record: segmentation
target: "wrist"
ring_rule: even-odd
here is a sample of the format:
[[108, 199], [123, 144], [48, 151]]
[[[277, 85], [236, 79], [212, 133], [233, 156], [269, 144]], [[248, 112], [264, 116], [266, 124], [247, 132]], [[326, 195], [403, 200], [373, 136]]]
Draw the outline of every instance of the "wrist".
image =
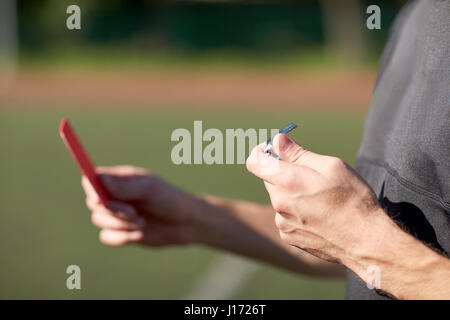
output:
[[[412, 298], [416, 299], [432, 297], [436, 294], [444, 292], [447, 285], [435, 285], [449, 276], [449, 260], [430, 249], [421, 242], [398, 227], [393, 220], [388, 217], [381, 208], [368, 219], [370, 226], [358, 245], [351, 248], [343, 263], [353, 271], [365, 282], [400, 299]], [[430, 288], [430, 283], [434, 285], [434, 289]]]
[[210, 195], [204, 195], [197, 198], [194, 222], [193, 227], [194, 233], [193, 242], [204, 245], [215, 247], [222, 247], [226, 243], [228, 244], [238, 238], [237, 237], [236, 220], [232, 218], [233, 214], [235, 202]]
[[380, 207], [373, 212], [363, 217], [357, 228], [355, 228], [359, 233], [357, 237], [357, 241], [353, 240], [349, 247], [345, 251], [345, 255], [342, 259], [343, 264], [353, 271], [364, 281], [368, 281], [367, 269], [374, 265], [378, 266], [384, 263], [387, 258], [388, 262], [392, 256], [391, 248], [396, 226], [384, 212]]
[[191, 209], [192, 221], [191, 225], [192, 229], [192, 239], [191, 243], [202, 244], [208, 244], [211, 235], [209, 235], [214, 228], [214, 220], [213, 216], [218, 206], [217, 201], [218, 200], [211, 196], [208, 195], [204, 196], [192, 196], [191, 202], [192, 204]]

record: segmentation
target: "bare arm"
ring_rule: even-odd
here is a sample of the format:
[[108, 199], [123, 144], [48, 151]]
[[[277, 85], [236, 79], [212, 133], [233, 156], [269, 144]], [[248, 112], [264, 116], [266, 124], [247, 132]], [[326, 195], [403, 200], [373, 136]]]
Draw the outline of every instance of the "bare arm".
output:
[[399, 299], [450, 299], [450, 259], [439, 254], [426, 246], [418, 240], [402, 230], [380, 209], [380, 213], [374, 217], [371, 227], [372, 231], [361, 242], [361, 246], [357, 251], [355, 247], [349, 251], [349, 256], [345, 261], [348, 267], [354, 270], [366, 283], [371, 281], [370, 267], [375, 266], [380, 270], [379, 289], [388, 293]]
[[289, 245], [281, 241], [278, 230], [274, 223], [275, 212], [271, 206], [242, 201], [230, 200], [209, 196], [205, 196], [197, 219], [198, 229], [197, 242], [261, 260], [298, 273], [317, 276], [339, 277], [345, 275], [345, 268], [341, 265], [325, 261]]
[[171, 245], [202, 244], [258, 259], [293, 271], [310, 275], [325, 276], [342, 276], [345, 270], [341, 265], [330, 263], [298, 250], [282, 242], [274, 223], [274, 212], [272, 207], [248, 202], [223, 199], [211, 196], [196, 197], [186, 193], [142, 169], [129, 166], [120, 166], [98, 169], [103, 184], [115, 200], [106, 208], [99, 203], [97, 196], [87, 180], [83, 179], [83, 186], [87, 196], [86, 202], [88, 207], [92, 212], [91, 216], [93, 224], [102, 229], [100, 233], [100, 240], [106, 245], [119, 246], [131, 243], [138, 243], [152, 247]]

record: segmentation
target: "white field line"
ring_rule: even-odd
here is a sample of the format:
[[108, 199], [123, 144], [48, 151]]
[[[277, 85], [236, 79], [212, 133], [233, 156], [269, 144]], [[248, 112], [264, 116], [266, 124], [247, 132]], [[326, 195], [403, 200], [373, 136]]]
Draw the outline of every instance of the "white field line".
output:
[[187, 299], [198, 300], [207, 299], [222, 300], [232, 298], [234, 294], [238, 292], [243, 287], [248, 283], [254, 273], [258, 268], [258, 264], [252, 261], [233, 255], [225, 254], [213, 260], [208, 268], [202, 274], [194, 284], [192, 290], [182, 299]]

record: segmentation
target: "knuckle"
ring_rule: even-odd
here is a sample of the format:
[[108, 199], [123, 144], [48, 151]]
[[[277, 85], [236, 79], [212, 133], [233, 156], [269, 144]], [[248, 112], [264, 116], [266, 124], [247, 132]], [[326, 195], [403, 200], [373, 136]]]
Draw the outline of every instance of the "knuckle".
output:
[[101, 228], [102, 226], [101, 219], [99, 214], [95, 212], [94, 211], [91, 215], [91, 223], [95, 226]]
[[82, 174], [81, 178], [80, 182], [81, 180], [81, 185], [84, 191], [85, 189], [86, 191], [85, 183], [86, 185], [84, 174], [83, 176]]
[[296, 148], [295, 149], [291, 151], [291, 160], [293, 163], [297, 163], [300, 164], [305, 155], [308, 153], [308, 150], [300, 146], [296, 146]]
[[86, 207], [90, 210], [93, 211], [95, 210], [96, 206], [95, 200], [89, 197], [86, 197], [85, 202]]
[[278, 212], [283, 212], [285, 208], [285, 206], [284, 201], [283, 201], [278, 197], [272, 197], [271, 201], [272, 205], [272, 206], [277, 213], [277, 217], [279, 214]]
[[328, 160], [328, 169], [333, 172], [339, 170], [343, 169], [345, 167], [344, 162], [342, 159], [335, 157], [330, 157]]
[[278, 229], [281, 229], [283, 225], [282, 216], [281, 218], [280, 214], [276, 213], [275, 218], [275, 224]]
[[104, 231], [106, 230], [101, 230], [99, 234], [99, 238], [100, 242], [106, 245], [111, 245], [109, 239], [107, 232]]
[[282, 187], [289, 190], [295, 188], [296, 184], [296, 179], [294, 175], [288, 175], [283, 179], [282, 186]]
[[290, 244], [290, 238], [289, 234], [286, 233], [280, 230], [279, 235], [280, 235], [280, 239], [286, 243]]
[[88, 209], [92, 210], [92, 206], [91, 202], [89, 198], [86, 198], [85, 200], [85, 204]]
[[247, 171], [251, 171], [252, 167], [251, 161], [250, 157], [251, 159], [251, 154], [246, 160], [246, 167]]
[[278, 213], [276, 213], [275, 220], [276, 227], [281, 231], [279, 232], [283, 232], [287, 231], [288, 227], [288, 225], [285, 218], [280, 214]]
[[253, 148], [249, 156], [246, 160], [246, 167], [248, 171], [252, 171], [252, 167], [253, 169], [256, 162], [257, 154], [257, 146]]

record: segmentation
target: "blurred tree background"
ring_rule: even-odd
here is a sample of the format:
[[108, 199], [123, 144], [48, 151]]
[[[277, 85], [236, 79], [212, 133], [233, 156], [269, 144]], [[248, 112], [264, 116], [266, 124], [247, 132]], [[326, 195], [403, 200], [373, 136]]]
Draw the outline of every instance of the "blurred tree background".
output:
[[[119, 0], [18, 0], [17, 5], [18, 19], [21, 23], [18, 29], [20, 53], [37, 54], [57, 49], [62, 50], [72, 50], [74, 45], [85, 47], [118, 47], [142, 52], [187, 53], [192, 54], [227, 50], [262, 55], [282, 54], [290, 51], [301, 50], [327, 50], [334, 55], [354, 62], [360, 59], [372, 59], [379, 56], [392, 21], [399, 9], [407, 1], [369, 0], [345, 0], [263, 1], [160, 1], [138, 0], [133, 1]], [[69, 37], [65, 24], [68, 15], [64, 12], [69, 4], [78, 4], [82, 11], [82, 32], [72, 32]], [[382, 29], [375, 31], [366, 30], [365, 23], [367, 5], [376, 4], [382, 8]]]

